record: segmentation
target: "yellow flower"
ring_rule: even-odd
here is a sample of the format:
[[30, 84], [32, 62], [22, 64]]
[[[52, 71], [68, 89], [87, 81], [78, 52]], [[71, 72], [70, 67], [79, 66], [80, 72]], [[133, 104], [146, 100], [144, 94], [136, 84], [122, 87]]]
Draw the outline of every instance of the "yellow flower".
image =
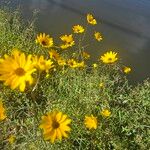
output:
[[97, 23], [96, 19], [91, 15], [93, 14], [87, 14], [87, 22], [92, 25], [96, 25]]
[[60, 46], [62, 49], [65, 49], [69, 47], [72, 47], [75, 43], [73, 39], [73, 38], [72, 34], [68, 35], [64, 35], [59, 38], [65, 43]]
[[105, 52], [104, 56], [101, 56], [100, 60], [104, 61], [102, 62], [108, 64], [110, 63], [113, 63], [119, 59], [115, 56], [117, 56], [117, 53], [111, 51], [106, 53]]
[[103, 38], [100, 32], [96, 32], [95, 31], [94, 36], [97, 41], [99, 41], [103, 40]]
[[62, 66], [66, 65], [66, 60], [61, 57], [57, 51], [53, 50], [49, 51], [50, 58], [55, 60], [55, 62], [56, 60], [59, 66]]
[[70, 35], [64, 35], [59, 38], [64, 42], [69, 43], [73, 41], [73, 37], [71, 33]]
[[42, 71], [46, 71], [48, 74], [49, 69], [53, 68], [54, 67], [53, 62], [49, 59], [50, 60], [46, 60], [45, 61], [44, 56], [40, 56], [38, 59], [38, 56], [34, 56], [36, 57], [33, 57], [33, 61], [36, 68]]
[[131, 68], [130, 67], [126, 67], [126, 65], [123, 69], [123, 72], [127, 74], [131, 72]]
[[10, 135], [7, 140], [10, 144], [13, 144], [15, 141], [16, 137], [14, 135]]
[[82, 68], [86, 66], [85, 65], [84, 61], [80, 61], [82, 62], [78, 62], [77, 65], [78, 68]]
[[95, 128], [93, 129], [97, 129], [97, 117], [95, 117], [92, 115], [90, 116], [85, 116], [84, 125], [85, 123], [86, 128], [90, 129]]
[[26, 82], [27, 82], [31, 85], [33, 83], [33, 79], [31, 75], [37, 69], [34, 69], [33, 63], [31, 59], [31, 57], [33, 56], [29, 55], [26, 57], [24, 53], [19, 52], [18, 50], [14, 50], [12, 53], [12, 56], [5, 55], [4, 57], [6, 58], [2, 59], [1, 58], [0, 65], [0, 81], [4, 81], [4, 84], [11, 87], [11, 89], [17, 89], [15, 88], [19, 87], [20, 91], [24, 91], [26, 86]]
[[98, 66], [95, 62], [93, 65], [93, 68], [97, 68]]
[[68, 66], [72, 68], [76, 68], [85, 67], [85, 65], [83, 61], [82, 62], [78, 62], [73, 59], [69, 59], [68, 62]]
[[57, 139], [62, 140], [62, 136], [63, 137], [67, 138], [68, 136], [66, 132], [68, 132], [72, 129], [69, 126], [70, 122], [71, 124], [71, 119], [68, 118], [67, 115], [62, 113], [63, 112], [54, 111], [52, 112], [47, 113], [47, 115], [43, 116], [42, 115], [42, 120], [40, 126], [39, 126], [42, 130], [43, 128], [43, 135], [45, 140], [50, 140], [52, 144]]
[[83, 52], [82, 55], [84, 59], [89, 59], [90, 58], [90, 54], [86, 53], [88, 52]]
[[75, 68], [77, 66], [77, 62], [73, 59], [69, 59], [68, 61], [68, 65], [72, 68]]
[[53, 50], [49, 51], [50, 58], [55, 60], [56, 62], [60, 57], [60, 56], [58, 52], [52, 49]]
[[57, 61], [57, 62], [59, 66], [63, 66], [66, 65], [66, 60], [62, 58], [59, 58]]
[[67, 44], [63, 44], [59, 47], [61, 47], [61, 49], [68, 49], [66, 48], [70, 47], [70, 45], [66, 43]]
[[5, 112], [5, 108], [3, 106], [2, 100], [0, 100], [0, 121], [4, 120], [7, 116], [6, 116]]
[[44, 47], [48, 48], [53, 46], [53, 38], [50, 38], [48, 34], [47, 36], [45, 33], [39, 33], [41, 34], [37, 35], [36, 41], [37, 45], [38, 43], [43, 47]]
[[111, 113], [108, 109], [104, 109], [101, 111], [101, 115], [105, 117], [108, 117], [112, 114]]
[[72, 26], [74, 27], [72, 28], [75, 34], [76, 33], [83, 33], [84, 32], [84, 28], [80, 25], [74, 25], [76, 26]]

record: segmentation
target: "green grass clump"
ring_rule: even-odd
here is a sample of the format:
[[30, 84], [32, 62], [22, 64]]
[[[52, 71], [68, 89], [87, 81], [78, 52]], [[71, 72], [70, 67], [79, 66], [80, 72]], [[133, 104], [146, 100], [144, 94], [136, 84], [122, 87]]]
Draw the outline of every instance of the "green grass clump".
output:
[[[7, 118], [0, 122], [0, 149], [13, 150], [49, 150], [47, 149], [56, 150], [69, 150], [73, 149], [86, 150], [148, 150], [150, 146], [150, 116], [149, 118], [150, 112], [149, 110], [150, 106], [150, 83], [148, 80], [141, 84], [135, 87], [130, 86], [121, 68], [122, 68], [119, 62], [112, 65], [98, 63], [98, 68], [88, 67], [81, 69], [75, 68], [77, 69], [68, 68], [62, 69], [57, 69], [51, 73], [47, 78], [44, 73], [41, 73], [37, 86], [27, 87], [26, 92], [20, 92], [17, 90], [12, 90], [1, 82], [0, 85], [0, 97], [3, 101], [6, 110]], [[46, 52], [38, 46], [35, 43], [36, 34], [33, 23], [23, 24], [20, 18], [18, 11], [16, 11], [11, 15], [6, 11], [0, 9], [0, 54], [2, 58], [4, 54], [11, 54], [12, 49], [16, 48], [20, 49], [27, 54], [41, 54], [46, 56]], [[58, 110], [68, 115], [68, 117], [72, 119], [71, 126], [71, 131], [68, 138], [61, 141], [58, 140], [53, 144], [43, 139], [42, 132], [39, 127], [41, 120], [41, 116], [53, 110]], [[90, 115], [92, 114], [98, 118], [98, 125], [97, 129], [89, 130], [84, 126], [84, 119], [86, 115]], [[110, 117], [103, 117], [100, 113], [104, 107], [105, 108], [109, 109], [111, 113]], [[9, 135], [15, 135], [15, 141], [11, 144], [8, 140]], [[98, 85], [103, 82], [103, 87]]]

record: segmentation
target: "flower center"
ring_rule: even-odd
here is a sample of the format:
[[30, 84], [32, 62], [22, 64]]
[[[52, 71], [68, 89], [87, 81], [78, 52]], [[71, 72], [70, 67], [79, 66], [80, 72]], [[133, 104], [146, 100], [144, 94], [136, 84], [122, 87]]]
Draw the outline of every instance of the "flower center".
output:
[[41, 61], [40, 64], [42, 65], [46, 65], [45, 61]]
[[73, 62], [69, 62], [69, 64], [70, 66], [74, 66], [76, 64]]
[[55, 59], [57, 59], [57, 55], [54, 54], [53, 57]]
[[112, 58], [108, 58], [108, 61], [112, 61]]
[[93, 22], [94, 21], [93, 17], [90, 17], [89, 20], [89, 22]]
[[57, 121], [53, 121], [52, 126], [54, 129], [60, 128], [59, 127], [60, 125]]
[[15, 71], [15, 74], [19, 76], [22, 76], [26, 74], [24, 73], [26, 73], [24, 69], [20, 67], [21, 68], [17, 68]]
[[47, 43], [44, 39], [41, 43], [43, 44], [41, 45], [47, 45]]

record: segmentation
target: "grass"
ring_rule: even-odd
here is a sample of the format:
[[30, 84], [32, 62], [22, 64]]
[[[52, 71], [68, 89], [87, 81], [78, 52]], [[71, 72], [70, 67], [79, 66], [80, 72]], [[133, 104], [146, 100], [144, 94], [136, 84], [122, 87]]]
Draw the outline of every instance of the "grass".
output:
[[[147, 80], [135, 87], [129, 85], [125, 75], [121, 70], [121, 63], [119, 62], [113, 65], [107, 65], [99, 63], [98, 68], [93, 69], [91, 66], [86, 69], [74, 69], [66, 68], [63, 72], [61, 69], [51, 73], [49, 77], [46, 78], [44, 73], [42, 72], [38, 85], [33, 92], [33, 87], [29, 87], [25, 92], [20, 92], [17, 90], [12, 90], [8, 87], [4, 86], [2, 82], [0, 84], [0, 95], [6, 109], [7, 117], [5, 120], [0, 122], [0, 149], [9, 150], [45, 150], [49, 149], [54, 150], [71, 150], [69, 149], [85, 150], [148, 150], [150, 146], [150, 110], [149, 112], [150, 104], [150, 82]], [[0, 54], [2, 58], [5, 53], [10, 54], [13, 48], [17, 48], [20, 49], [27, 54], [40, 54], [47, 56], [45, 50], [39, 46], [35, 44], [36, 33], [33, 22], [24, 24], [18, 11], [13, 12], [11, 16], [9, 11], [0, 10]], [[59, 110], [66, 114], [72, 119], [71, 126], [71, 131], [68, 138], [61, 141], [58, 140], [53, 144], [43, 139], [42, 132], [39, 127], [41, 120], [41, 116], [52, 110]], [[95, 130], [89, 130], [85, 128], [84, 121], [85, 115], [91, 115], [97, 116], [98, 122], [98, 128]], [[111, 112], [111, 116], [107, 118], [102, 117], [100, 113], [103, 108], [108, 108]], [[15, 135], [15, 142], [11, 144], [7, 139], [11, 135]], [[99, 83], [104, 83], [104, 87], [99, 87]]]

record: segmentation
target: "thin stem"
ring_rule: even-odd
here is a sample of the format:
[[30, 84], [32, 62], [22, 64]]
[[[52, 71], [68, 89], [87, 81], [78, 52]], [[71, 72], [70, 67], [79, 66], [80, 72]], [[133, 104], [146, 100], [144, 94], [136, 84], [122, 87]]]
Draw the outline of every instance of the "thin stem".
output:
[[36, 83], [31, 92], [31, 96], [32, 94], [36, 89], [38, 85], [40, 77], [41, 71], [40, 73], [39, 71], [38, 76]]
[[79, 47], [78, 45], [79, 49], [79, 56], [81, 56], [81, 60], [83, 60], [82, 51], [83, 49], [84, 51], [85, 46], [82, 46], [82, 44], [85, 38], [87, 31], [88, 27], [88, 23], [87, 22], [85, 29], [85, 31], [82, 37], [79, 38]]
[[82, 52], [82, 38], [81, 35], [79, 39], [78, 50], [79, 48], [79, 53], [78, 57], [82, 57], [81, 58], [83, 61]]
[[61, 49], [59, 46], [55, 46], [54, 44], [53, 48]]
[[84, 41], [87, 31], [88, 27], [88, 23], [87, 23], [85, 28], [85, 32], [84, 33], [81, 41]]

